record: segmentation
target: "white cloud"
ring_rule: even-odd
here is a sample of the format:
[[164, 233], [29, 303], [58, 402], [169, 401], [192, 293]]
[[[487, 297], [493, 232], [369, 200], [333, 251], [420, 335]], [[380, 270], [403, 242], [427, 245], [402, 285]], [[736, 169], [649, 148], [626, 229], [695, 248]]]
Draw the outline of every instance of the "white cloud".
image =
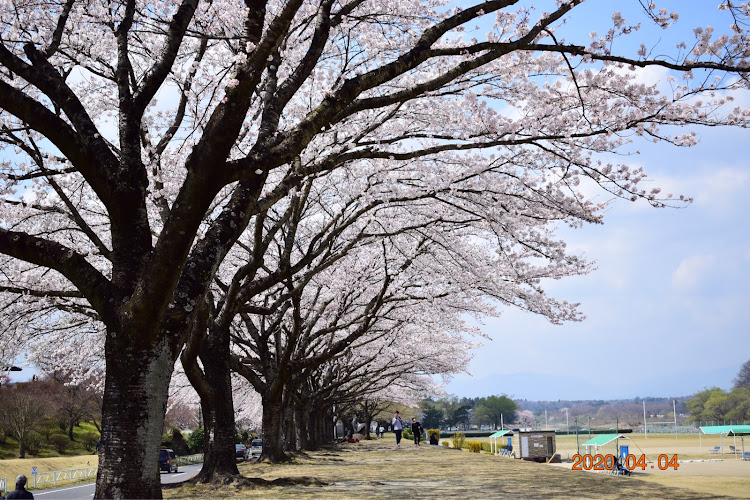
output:
[[611, 67], [612, 71], [620, 75], [629, 75], [634, 76], [634, 83], [648, 86], [652, 86], [656, 85], [658, 90], [663, 93], [670, 95], [672, 91], [667, 78], [671, 74], [671, 70], [657, 66], [641, 67], [636, 67], [632, 68], [625, 66], [623, 67]]
[[750, 171], [733, 168], [722, 168], [713, 175], [708, 176], [698, 179], [698, 194], [695, 201], [704, 204], [714, 206], [735, 206], [731, 199], [737, 196], [744, 196], [750, 180]]
[[679, 289], [693, 289], [713, 270], [716, 264], [716, 258], [712, 255], [695, 255], [682, 260], [677, 268], [672, 274], [672, 286]]

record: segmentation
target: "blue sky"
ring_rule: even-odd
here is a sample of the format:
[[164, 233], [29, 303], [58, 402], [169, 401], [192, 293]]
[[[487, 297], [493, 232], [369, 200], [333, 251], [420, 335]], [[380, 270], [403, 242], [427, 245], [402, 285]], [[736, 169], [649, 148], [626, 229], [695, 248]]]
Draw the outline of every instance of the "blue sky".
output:
[[606, 214], [604, 224], [562, 232], [572, 249], [582, 250], [599, 268], [589, 275], [550, 282], [547, 288], [553, 296], [580, 303], [587, 320], [558, 327], [530, 314], [507, 310], [498, 318], [487, 319], [481, 329], [494, 339], [477, 351], [469, 369], [473, 376], [459, 375], [445, 389], [454, 394], [472, 396], [500, 393], [531, 400], [631, 398], [637, 396], [683, 396], [714, 385], [728, 389], [743, 362], [750, 358], [750, 222], [750, 161], [747, 154], [750, 131], [724, 128], [700, 131], [701, 142], [693, 148], [676, 148], [666, 145], [643, 147], [635, 162], [645, 167], [652, 185], [664, 187], [665, 191], [693, 196], [696, 200], [685, 209], [655, 209], [643, 203], [616, 201]]

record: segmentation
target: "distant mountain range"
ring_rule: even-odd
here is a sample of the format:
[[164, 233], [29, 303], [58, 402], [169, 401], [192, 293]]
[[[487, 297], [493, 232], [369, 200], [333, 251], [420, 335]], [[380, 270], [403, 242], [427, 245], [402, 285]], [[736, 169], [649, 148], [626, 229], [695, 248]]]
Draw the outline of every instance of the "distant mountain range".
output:
[[[639, 379], [625, 369], [612, 371], [611, 375], [583, 376], [561, 373], [552, 376], [532, 373], [495, 374], [479, 378], [466, 375], [458, 375], [445, 387], [446, 391], [459, 397], [476, 397], [505, 394], [514, 399], [546, 401], [569, 400], [573, 401], [590, 400], [614, 400], [652, 397], [661, 398], [670, 398], [691, 395], [706, 388], [716, 386], [726, 389], [732, 388], [732, 380], [736, 375], [737, 368], [732, 366], [724, 369], [709, 371], [697, 369], [678, 372], [671, 370], [660, 373], [654, 373], [651, 377]], [[580, 372], [582, 369], [575, 367], [568, 372]]]

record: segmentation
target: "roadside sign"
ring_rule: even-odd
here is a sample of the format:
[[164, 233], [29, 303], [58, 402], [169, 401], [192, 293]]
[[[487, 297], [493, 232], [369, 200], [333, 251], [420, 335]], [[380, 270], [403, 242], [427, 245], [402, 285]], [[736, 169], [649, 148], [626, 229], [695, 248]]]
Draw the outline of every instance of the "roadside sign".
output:
[[37, 475], [38, 471], [38, 467], [36, 466], [32, 466], [32, 475]]

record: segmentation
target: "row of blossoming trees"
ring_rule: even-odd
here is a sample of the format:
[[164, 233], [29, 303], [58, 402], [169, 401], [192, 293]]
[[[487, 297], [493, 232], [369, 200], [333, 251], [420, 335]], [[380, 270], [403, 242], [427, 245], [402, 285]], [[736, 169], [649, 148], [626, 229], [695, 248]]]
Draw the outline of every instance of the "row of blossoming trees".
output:
[[[20, 0], [0, 3], [1, 273], [3, 357], [24, 351], [33, 358], [104, 373], [103, 439], [96, 498], [161, 497], [156, 461], [173, 368], [177, 363], [199, 396], [205, 424], [207, 458], [201, 478], [234, 473], [232, 377], [238, 377], [261, 398], [267, 459], [285, 460], [284, 446], [314, 446], [326, 436], [333, 405], [348, 405], [353, 394], [407, 398], [424, 389], [428, 375], [453, 373], [466, 367], [470, 315], [492, 314], [494, 305], [522, 308], [557, 322], [581, 318], [574, 305], [546, 296], [543, 281], [589, 272], [591, 266], [553, 234], [557, 226], [600, 222], [602, 206], [583, 196], [586, 189], [661, 206], [682, 200], [641, 186], [643, 170], [607, 162], [606, 152], [624, 153], [641, 138], [689, 147], [696, 139], [690, 132], [676, 135], [670, 125], [747, 125], [747, 111], [722, 107], [730, 91], [746, 87], [748, 5], [720, 1], [728, 31], [694, 30], [694, 41], [673, 50], [627, 43], [628, 35], [651, 26], [670, 30], [677, 16], [652, 3], [632, 1], [645, 26], [617, 14], [602, 20], [603, 35], [574, 32], [564, 39], [565, 23], [581, 9], [582, 0], [544, 1], [541, 10], [515, 0], [470, 3], [454, 8], [433, 0], [363, 0], [277, 1]], [[638, 67], [661, 67], [677, 75], [666, 87], [639, 82]]]

